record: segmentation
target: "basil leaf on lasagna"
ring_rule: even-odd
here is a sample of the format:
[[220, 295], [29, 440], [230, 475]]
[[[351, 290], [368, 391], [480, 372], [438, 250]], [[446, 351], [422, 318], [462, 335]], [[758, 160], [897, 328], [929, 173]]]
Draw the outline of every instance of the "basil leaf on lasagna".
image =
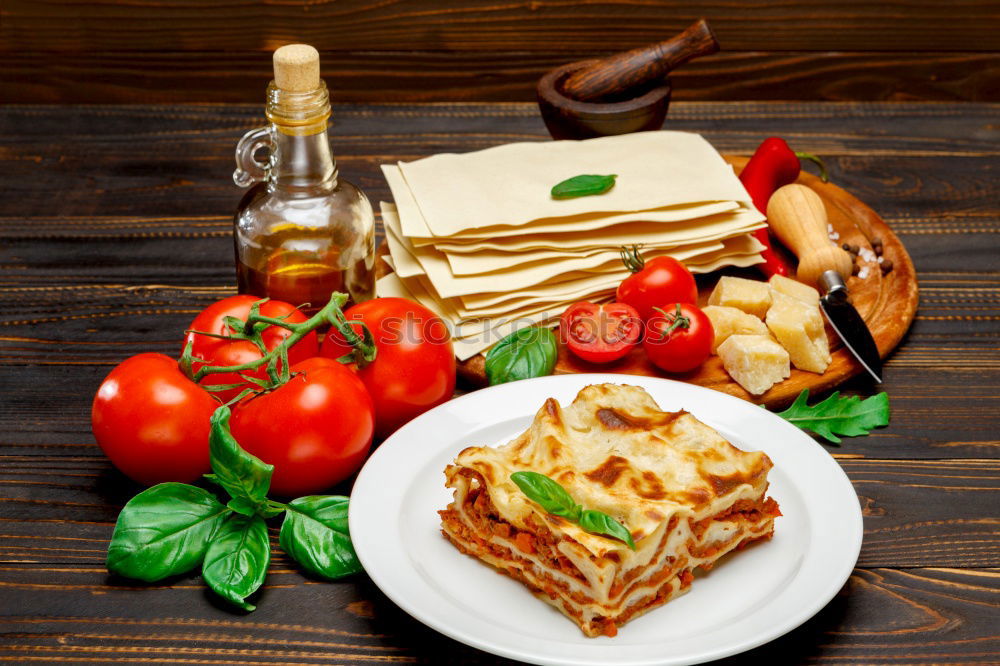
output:
[[563, 517], [573, 522], [578, 522], [583, 508], [576, 504], [567, 491], [556, 481], [540, 473], [529, 471], [520, 471], [512, 474], [511, 479], [524, 493], [527, 497], [538, 504], [548, 513]]
[[632, 551], [637, 549], [629, 530], [621, 523], [606, 513], [593, 510], [583, 510], [578, 522], [581, 528], [590, 533], [613, 537], [626, 543]]

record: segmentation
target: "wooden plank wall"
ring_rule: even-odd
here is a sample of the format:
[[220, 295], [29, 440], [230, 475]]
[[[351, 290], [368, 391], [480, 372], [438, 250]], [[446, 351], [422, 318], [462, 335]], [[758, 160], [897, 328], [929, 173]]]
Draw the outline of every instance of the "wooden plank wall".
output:
[[994, 0], [805, 0], [576, 0], [280, 0], [0, 0], [0, 102], [170, 103], [175, 102], [259, 102], [270, 71], [269, 50], [299, 40], [315, 44], [324, 54], [324, 75], [340, 102], [484, 101], [531, 101], [535, 82], [547, 69], [561, 63], [654, 42], [676, 33], [700, 15], [708, 18], [725, 51], [682, 68], [674, 78], [676, 100], [1000, 100], [1000, 5]]

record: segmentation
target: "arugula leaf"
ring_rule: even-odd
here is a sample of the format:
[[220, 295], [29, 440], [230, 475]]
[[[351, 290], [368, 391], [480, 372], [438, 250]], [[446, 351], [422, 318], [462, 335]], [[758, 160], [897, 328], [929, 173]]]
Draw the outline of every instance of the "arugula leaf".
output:
[[611, 516], [605, 513], [593, 510], [584, 510], [581, 515], [579, 521], [579, 525], [588, 532], [601, 535], [610, 536], [626, 543], [631, 550], [636, 550], [636, 546], [632, 538], [630, 531], [620, 522]]
[[566, 518], [573, 522], [579, 522], [582, 509], [558, 482], [542, 474], [531, 471], [521, 471], [511, 474], [511, 479], [527, 497], [538, 504], [548, 513]]
[[836, 435], [851, 436], [865, 436], [873, 428], [885, 426], [889, 423], [890, 413], [888, 394], [883, 392], [863, 400], [858, 396], [840, 397], [839, 391], [834, 392], [826, 399], [812, 406], [807, 406], [808, 389], [804, 389], [789, 408], [776, 414], [803, 429], [811, 431], [833, 443], [840, 443], [841, 439]]
[[231, 603], [248, 611], [255, 611], [255, 606], [246, 602], [245, 598], [255, 592], [263, 584], [270, 560], [270, 545], [266, 523], [260, 516], [249, 517], [232, 513], [213, 538], [207, 550], [202, 568], [203, 579], [212, 590]]
[[232, 412], [227, 406], [221, 406], [212, 414], [209, 444], [211, 465], [214, 473], [206, 475], [207, 479], [223, 487], [237, 503], [230, 508], [245, 515], [254, 515], [246, 511], [251, 507], [261, 507], [261, 515], [266, 516], [267, 493], [269, 489], [274, 466], [265, 463], [242, 448], [230, 432], [229, 421]]
[[349, 498], [341, 496], [308, 496], [295, 499], [287, 505], [287, 511], [280, 531], [279, 542], [282, 548], [297, 562], [310, 572], [323, 578], [333, 580], [362, 570], [350, 538], [348, 527], [348, 514]]
[[630, 532], [624, 525], [608, 514], [594, 510], [585, 510], [575, 502], [562, 485], [545, 475], [531, 471], [520, 471], [512, 474], [510, 478], [524, 493], [527, 497], [538, 504], [550, 514], [561, 516], [577, 524], [586, 531], [598, 535], [611, 537], [625, 542], [632, 550], [637, 549]]
[[547, 328], [530, 326], [518, 330], [499, 341], [486, 355], [485, 368], [490, 386], [518, 380], [548, 375], [552, 373], [558, 357], [557, 341], [552, 331]]
[[615, 185], [617, 174], [603, 175], [584, 174], [572, 177], [553, 186], [551, 190], [551, 197], [558, 199], [566, 199], [601, 194], [609, 190]]
[[156, 485], [133, 497], [124, 507], [118, 517], [108, 550], [106, 563], [109, 571], [123, 576], [151, 582], [189, 571], [200, 564], [219, 525], [230, 510], [219, 502], [212, 493], [197, 487], [180, 483], [170, 482]]

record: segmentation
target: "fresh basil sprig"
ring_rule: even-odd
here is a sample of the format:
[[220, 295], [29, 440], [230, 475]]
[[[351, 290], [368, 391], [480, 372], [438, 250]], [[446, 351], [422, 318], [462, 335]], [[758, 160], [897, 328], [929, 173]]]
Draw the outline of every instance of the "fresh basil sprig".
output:
[[572, 522], [576, 523], [587, 532], [617, 539], [626, 543], [634, 551], [636, 546], [629, 530], [620, 522], [606, 513], [594, 510], [586, 510], [575, 502], [562, 485], [549, 477], [540, 473], [531, 471], [519, 471], [511, 474], [511, 479], [529, 499], [540, 505], [546, 512], [563, 517]]
[[267, 498], [273, 468], [241, 448], [229, 430], [230, 409], [222, 405], [211, 417], [210, 446], [212, 473], [205, 476], [224, 489], [231, 499], [224, 505], [209, 490], [182, 483], [162, 483], [145, 490], [128, 502], [119, 515], [106, 557], [109, 572], [150, 582], [191, 571], [200, 565], [205, 583], [225, 600], [250, 612], [256, 607], [244, 600], [258, 590], [265, 578], [271, 555], [266, 519], [287, 511], [280, 535], [280, 546], [306, 570], [332, 580], [361, 570], [347, 527], [348, 497], [335, 496], [313, 496], [296, 499], [286, 505]]
[[557, 338], [549, 328], [531, 326], [520, 329], [502, 339], [486, 353], [485, 364], [486, 373], [490, 386], [518, 380], [548, 375], [553, 372], [558, 356]]
[[841, 439], [836, 435], [853, 436], [867, 436], [872, 428], [885, 426], [889, 423], [890, 413], [888, 393], [882, 392], [863, 400], [859, 396], [840, 397], [839, 391], [835, 391], [826, 399], [810, 407], [807, 403], [809, 390], [804, 389], [789, 408], [776, 414], [803, 429], [811, 431], [833, 443], [840, 443]]
[[562, 181], [551, 188], [551, 197], [558, 199], [566, 199], [601, 194], [608, 191], [615, 185], [617, 174], [603, 175], [583, 174]]

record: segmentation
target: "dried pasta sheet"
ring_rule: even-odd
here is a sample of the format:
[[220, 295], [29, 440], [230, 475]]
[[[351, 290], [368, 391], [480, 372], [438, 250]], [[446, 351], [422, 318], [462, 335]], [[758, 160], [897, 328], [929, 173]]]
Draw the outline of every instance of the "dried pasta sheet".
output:
[[[530, 232], [536, 236], [558, 234], [558, 238], [571, 240], [570, 234], [593, 233], [618, 225], [634, 222], [645, 223], [649, 222], [674, 223], [701, 219], [708, 216], [735, 210], [745, 205], [761, 222], [765, 219], [748, 203], [733, 201], [704, 202], [666, 206], [655, 209], [620, 213], [593, 213], [536, 220], [531, 223]], [[513, 242], [524, 237], [528, 230], [521, 226], [478, 227], [452, 237], [438, 237], [431, 232], [416, 201], [398, 166], [388, 164], [381, 167], [391, 191], [398, 213], [403, 234], [415, 245], [436, 245], [440, 242], [474, 244], [502, 239]]]
[[526, 229], [517, 236], [467, 240], [436, 239], [430, 244], [447, 255], [490, 253], [508, 253], [557, 248], [564, 251], [572, 251], [637, 244], [670, 243], [699, 239], [723, 238], [737, 233], [767, 227], [764, 218], [755, 211], [744, 210], [737, 202], [730, 202], [731, 208], [717, 214], [708, 214], [699, 218], [666, 224], [656, 220], [649, 220], [618, 223], [595, 230], [558, 233], [525, 233]]
[[[622, 213], [709, 202], [747, 201], [748, 195], [731, 168], [701, 135], [672, 131], [653, 131], [579, 141], [514, 143], [465, 154], [440, 154], [398, 166], [432, 236], [455, 237], [479, 228], [504, 226], [521, 227], [539, 219], [558, 218], [599, 213]], [[552, 199], [550, 191], [555, 184], [579, 174], [617, 174], [616, 186], [604, 194], [563, 200]]]
[[[453, 272], [445, 255], [430, 247], [418, 248], [406, 247], [405, 239], [398, 236], [398, 219], [389, 205], [385, 203], [381, 209], [391, 253], [394, 245], [399, 244], [400, 255], [394, 257], [401, 277], [411, 277], [424, 272], [440, 295], [446, 298], [502, 290], [507, 291], [536, 286], [550, 281], [554, 284], [596, 273], [625, 273], [617, 250], [606, 250], [592, 254], [536, 261], [511, 266], [509, 262], [498, 262], [491, 272], [472, 275], [457, 275]], [[682, 261], [698, 254], [724, 250], [725, 246], [722, 241], [707, 241], [679, 246], [664, 252]]]
[[734, 218], [739, 214], [727, 214], [713, 217], [727, 219], [721, 220], [706, 219], [702, 229], [687, 227], [683, 233], [673, 233], [669, 227], [656, 234], [651, 233], [641, 240], [612, 240], [586, 248], [566, 248], [555, 242], [548, 248], [526, 250], [506, 251], [484, 249], [474, 254], [458, 253], [436, 246], [446, 257], [454, 275], [470, 275], [510, 270], [522, 264], [534, 261], [556, 260], [600, 254], [620, 255], [622, 245], [643, 245], [643, 251], [649, 254], [674, 254], [671, 249], [716, 242], [760, 228], [749, 215], [744, 223], [734, 227]]

